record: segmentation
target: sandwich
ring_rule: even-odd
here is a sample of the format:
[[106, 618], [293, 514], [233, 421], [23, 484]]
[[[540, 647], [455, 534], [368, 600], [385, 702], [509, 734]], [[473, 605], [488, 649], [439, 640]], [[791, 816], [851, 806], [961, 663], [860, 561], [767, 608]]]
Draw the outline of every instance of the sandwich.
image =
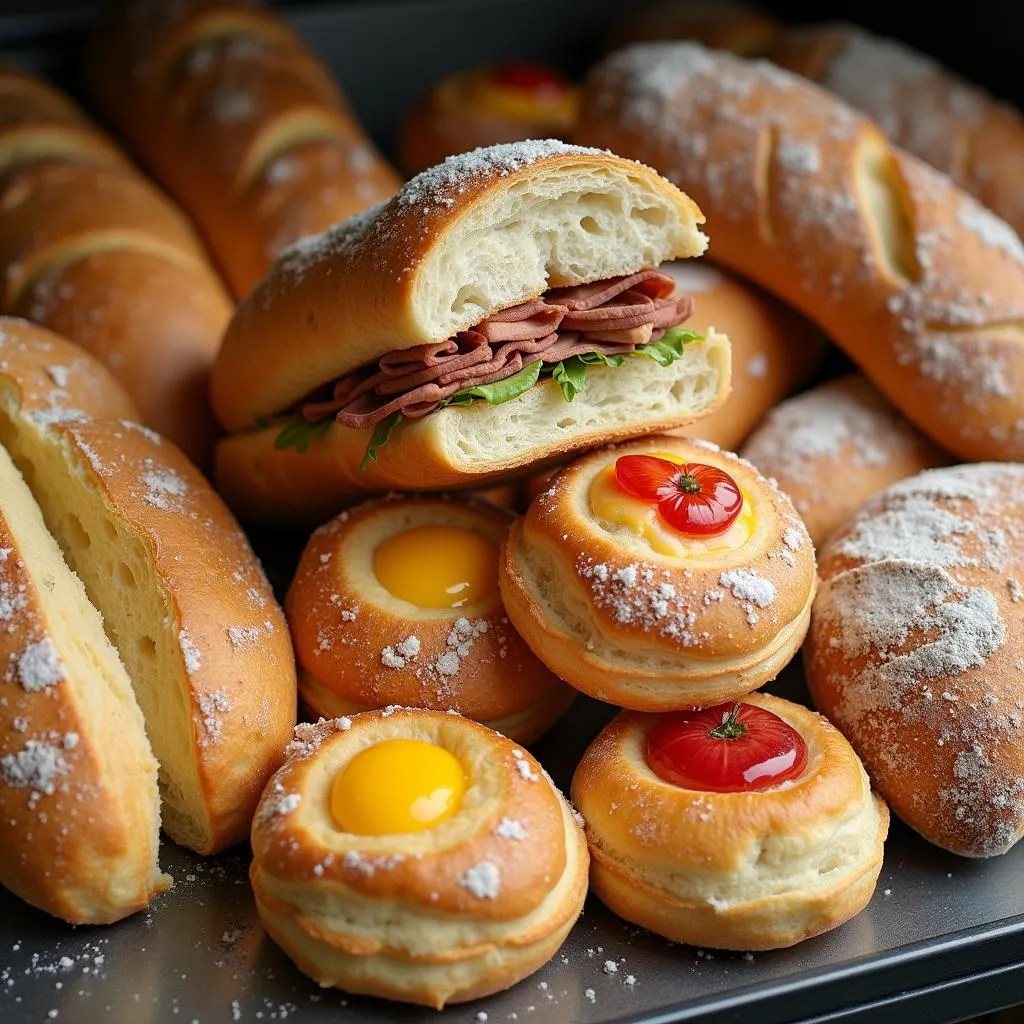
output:
[[679, 427], [717, 409], [729, 392], [729, 339], [711, 330], [702, 336], [685, 327], [693, 304], [658, 267], [664, 261], [701, 255], [708, 244], [697, 205], [649, 167], [610, 154], [547, 140], [495, 146], [454, 157], [410, 180], [392, 200], [288, 249], [234, 314], [212, 374], [214, 411], [230, 435], [219, 444], [216, 475], [222, 491], [245, 519], [277, 522], [322, 520], [356, 497], [390, 490], [427, 491], [487, 486], [603, 443]]

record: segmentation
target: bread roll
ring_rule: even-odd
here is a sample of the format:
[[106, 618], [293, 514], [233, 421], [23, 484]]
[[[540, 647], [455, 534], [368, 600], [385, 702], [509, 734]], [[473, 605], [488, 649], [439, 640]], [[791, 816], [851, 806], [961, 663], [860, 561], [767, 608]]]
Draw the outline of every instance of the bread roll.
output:
[[825, 540], [870, 498], [894, 482], [926, 469], [950, 463], [950, 457], [910, 425], [861, 375], [852, 374], [823, 383], [774, 407], [744, 445], [741, 454], [776, 482], [792, 500], [817, 548]]
[[791, 393], [808, 382], [825, 353], [825, 338], [814, 325], [756, 286], [703, 260], [666, 263], [660, 268], [676, 280], [679, 293], [693, 296], [696, 308], [686, 324], [697, 333], [721, 332], [729, 336], [732, 352], [732, 387], [728, 398], [718, 410], [670, 434], [706, 439], [729, 451], [736, 450], [766, 412]]
[[4, 281], [0, 294], [0, 312], [27, 317], [72, 339], [101, 360], [125, 386], [141, 410], [141, 420], [179, 444], [192, 458], [205, 465], [211, 454], [215, 427], [207, 398], [208, 372], [231, 309], [229, 300], [190, 224], [70, 101], [39, 80], [18, 72], [0, 69], [0, 269]]
[[714, 224], [714, 258], [766, 287], [815, 321], [911, 421], [946, 449], [966, 459], [1024, 459], [1024, 350], [1017, 325], [1024, 320], [1024, 247], [1012, 229], [920, 160], [891, 147], [875, 124], [837, 99], [779, 67], [681, 43], [634, 47], [610, 58], [595, 69], [586, 89], [577, 136], [583, 142], [606, 146], [658, 166], [694, 196]]
[[[175, 841], [205, 854], [244, 839], [266, 778], [276, 769], [295, 718], [295, 673], [286, 623], [244, 535], [203, 477], [171, 443], [127, 420], [93, 419], [77, 407], [79, 395], [112, 384], [79, 384], [96, 370], [83, 352], [75, 368], [68, 368], [63, 390], [54, 391], [50, 368], [28, 353], [27, 326], [4, 321], [3, 329], [20, 331], [25, 347], [5, 346], [0, 379], [0, 439], [22, 471], [41, 506], [45, 520], [100, 613], [130, 675], [161, 770], [164, 828]], [[38, 330], [37, 350], [55, 344], [52, 336]]]
[[820, 559], [822, 582], [805, 651], [806, 677], [816, 705], [844, 732], [861, 756], [873, 780], [896, 814], [931, 842], [962, 856], [987, 857], [1007, 852], [1024, 833], [1024, 805], [1020, 797], [1024, 767], [1024, 744], [1021, 737], [1021, 682], [1024, 678], [1024, 545], [1021, 529], [1024, 465], [976, 464], [930, 470], [895, 484], [872, 500], [827, 542]]
[[839, 23], [791, 29], [772, 49], [770, 59], [817, 82], [872, 117], [892, 141], [951, 177], [954, 182], [1011, 225], [1020, 234], [1024, 234], [1024, 198], [1020, 186], [1024, 176], [1024, 117], [1018, 110], [996, 99], [924, 55], [892, 39], [878, 37], [857, 26]]
[[[740, 697], [774, 678], [798, 651], [807, 630], [816, 581], [812, 544], [787, 497], [748, 463], [705, 442], [665, 436], [654, 436], [591, 452], [564, 468], [511, 530], [503, 550], [500, 580], [503, 600], [512, 623], [534, 651], [556, 675], [588, 695], [635, 710], [658, 711], [715, 704]], [[729, 475], [743, 502], [731, 526], [715, 535], [687, 536], [665, 524], [658, 501], [633, 498], [618, 485], [617, 462], [623, 456], [649, 455], [687, 466], [687, 474], [709, 467]], [[680, 479], [662, 486], [673, 492], [683, 492], [685, 485]]]
[[237, 297], [245, 294], [256, 284], [282, 249], [304, 235], [316, 233], [392, 195], [400, 181], [360, 128], [329, 74], [301, 39], [269, 12], [242, 0], [188, 0], [163, 4], [137, 0], [115, 0], [95, 29], [88, 52], [88, 81], [101, 107], [146, 165], [194, 217]]
[[[391, 708], [298, 727], [285, 764], [268, 787], [253, 824], [251, 879], [262, 924], [300, 969], [321, 985], [439, 1008], [504, 990], [538, 969], [554, 955], [580, 914], [586, 893], [588, 861], [585, 839], [567, 803], [529, 753], [503, 737], [456, 715], [412, 709]], [[357, 758], [389, 742], [413, 743], [448, 761], [464, 779], [465, 793], [450, 798], [447, 815], [414, 831], [345, 830], [331, 811], [339, 807], [336, 784]], [[416, 786], [410, 774], [421, 758], [385, 757], [393, 794]], [[370, 811], [382, 825], [399, 808]], [[372, 804], [375, 794], [355, 793]]]
[[624, 712], [611, 722], [585, 752], [573, 779], [572, 794], [584, 817], [591, 856], [591, 882], [594, 893], [618, 915], [679, 943], [723, 949], [768, 949], [789, 946], [840, 925], [861, 911], [871, 899], [880, 870], [890, 816], [886, 805], [871, 790], [870, 782], [851, 745], [824, 718], [801, 706], [767, 694], [750, 695], [743, 704], [770, 711], [796, 732], [806, 748], [806, 766], [796, 778], [762, 790], [723, 792], [684, 787], [664, 780], [651, 767], [647, 747], [652, 732], [667, 717]]
[[156, 763], [127, 674], [77, 576], [69, 570], [28, 489], [4, 448], [0, 446], [0, 877], [0, 883], [35, 906], [74, 924], [107, 924], [142, 909], [170, 883], [157, 864], [160, 818]]
[[[728, 388], [728, 343], [722, 335], [693, 338], [679, 326], [689, 309], [655, 268], [666, 259], [698, 254], [706, 244], [697, 207], [648, 168], [616, 157], [548, 140], [494, 147], [456, 157], [414, 179], [387, 205], [294, 246], [239, 307], [227, 331], [212, 379], [214, 407], [231, 436], [218, 449], [217, 478], [222, 491], [243, 516], [270, 520], [321, 521], [359, 493], [479, 487], [598, 443], [682, 425], [715, 409]], [[576, 356], [546, 358], [544, 352], [574, 352], [576, 344], [590, 358], [610, 353], [621, 365], [585, 365], [582, 392], [566, 397], [553, 372]], [[488, 381], [497, 388], [532, 368], [547, 373], [509, 400], [473, 398]], [[669, 332], [691, 339], [665, 359], [644, 358]], [[602, 316], [614, 325], [645, 321], [637, 327], [587, 331]], [[674, 322], [655, 331], [653, 319], [664, 313]], [[372, 448], [384, 427], [387, 444]], [[520, 330], [531, 337], [505, 340]]]

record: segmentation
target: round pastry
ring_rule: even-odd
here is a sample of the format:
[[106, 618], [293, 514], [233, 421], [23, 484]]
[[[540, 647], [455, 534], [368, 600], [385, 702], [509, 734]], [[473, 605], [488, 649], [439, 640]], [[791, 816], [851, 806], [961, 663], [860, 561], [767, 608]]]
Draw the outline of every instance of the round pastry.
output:
[[501, 590], [509, 617], [533, 650], [562, 680], [593, 697], [637, 710], [656, 711], [716, 704], [754, 690], [775, 677], [797, 652], [807, 630], [816, 583], [814, 552], [806, 531], [787, 497], [747, 462], [708, 443], [662, 435], [592, 452], [563, 469], [511, 530], [501, 558]]
[[530, 754], [509, 740], [459, 716], [430, 711], [392, 708], [298, 727], [285, 764], [266, 789], [252, 828], [253, 863], [250, 872], [259, 914], [269, 934], [305, 973], [324, 986], [433, 1006], [472, 999], [506, 989], [542, 966], [558, 949], [581, 912], [587, 888], [588, 856], [584, 835], [569, 806]]
[[426, 94], [407, 116], [400, 129], [398, 149], [400, 167], [410, 176], [442, 162], [448, 156], [499, 143], [544, 138], [567, 138], [574, 124], [578, 100], [578, 89], [557, 72], [544, 66], [530, 63], [506, 63], [459, 72], [442, 79]]
[[793, 501], [816, 547], [820, 545], [871, 497], [898, 480], [949, 462], [951, 458], [929, 439], [920, 433], [861, 375], [853, 374], [824, 383], [776, 406], [750, 436], [741, 454], [778, 483]]
[[962, 856], [985, 857], [1005, 853], [1024, 835], [1024, 737], [1021, 730], [1024, 675], [1024, 465], [983, 463], [930, 470], [899, 482], [877, 496], [832, 537], [821, 552], [822, 585], [803, 657], [814, 703], [851, 739], [876, 785], [900, 818], [931, 842]]
[[612, 721], [585, 752], [572, 783], [572, 796], [585, 818], [594, 893], [617, 915], [677, 942], [727, 949], [760, 950], [788, 946], [838, 926], [862, 910], [872, 896], [881, 867], [890, 814], [884, 802], [872, 793], [868, 776], [847, 740], [822, 717], [806, 708], [767, 694], [754, 694], [741, 704], [654, 716], [625, 711]]
[[548, 671], [508, 622], [498, 585], [498, 554], [509, 527], [504, 514], [481, 503], [470, 505], [446, 499], [411, 497], [369, 501], [335, 518], [314, 533], [304, 553], [285, 602], [300, 667], [300, 696], [315, 714], [330, 717], [396, 704], [457, 711], [521, 742], [532, 742], [566, 710], [576, 693]]

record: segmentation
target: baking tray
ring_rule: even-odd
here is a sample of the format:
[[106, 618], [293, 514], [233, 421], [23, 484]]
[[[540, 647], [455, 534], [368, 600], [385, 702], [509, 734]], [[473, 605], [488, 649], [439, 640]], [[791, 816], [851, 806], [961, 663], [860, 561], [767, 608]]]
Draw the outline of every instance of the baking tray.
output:
[[[1024, 1002], [1024, 846], [992, 861], [967, 861], [936, 850], [895, 821], [876, 895], [867, 910], [840, 929], [789, 950], [743, 956], [674, 945], [616, 919], [593, 898], [561, 952], [541, 971], [502, 996], [448, 1009], [444, 1014], [320, 990], [297, 971], [258, 926], [247, 880], [248, 848], [205, 860], [165, 842], [161, 860], [177, 884], [148, 911], [113, 927], [70, 929], [0, 890], [0, 1024], [57, 1021], [66, 1024], [210, 1024], [223, 1021], [357, 1022], [371, 1024], [451, 1021], [538, 1024], [660, 1024], [688, 1019], [773, 1022], [857, 1018], [884, 1021], [950, 1021]], [[397, 120], [423, 89], [444, 72], [487, 60], [533, 57], [580, 73], [599, 46], [609, 17], [628, 6], [616, 0], [392, 0], [386, 3], [353, 0], [331, 4], [278, 4], [282, 12], [330, 63], [377, 143], [389, 150]], [[0, 54], [75, 85], [74, 53], [90, 17], [87, 4], [53, 0], [43, 9], [36, 0], [12, 15], [0, 7]], [[581, 752], [614, 710], [583, 698], [534, 749], [560, 786], [567, 787]], [[304, 541], [300, 535], [258, 531], [252, 537], [280, 593]], [[926, 25], [943, 57], [941, 42], [959, 30], [962, 5], [937, 3]], [[798, 662], [768, 689], [794, 699], [807, 700]], [[1012, 32], [991, 37], [985, 68], [1003, 67], [1012, 50]], [[841, 4], [801, 12], [799, 2], [774, 6], [817, 16], [854, 15], [858, 8]], [[977, 22], [987, 0], [977, 0], [969, 7]], [[966, 34], [960, 57], [970, 60], [972, 42]]]

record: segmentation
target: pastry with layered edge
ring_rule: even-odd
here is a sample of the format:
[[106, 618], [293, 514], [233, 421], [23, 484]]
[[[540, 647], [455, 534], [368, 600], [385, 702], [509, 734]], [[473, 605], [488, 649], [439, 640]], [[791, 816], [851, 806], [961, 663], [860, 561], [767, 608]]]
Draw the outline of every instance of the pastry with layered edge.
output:
[[439, 1008], [504, 990], [538, 969], [556, 952], [580, 914], [586, 893], [589, 858], [583, 831], [569, 805], [530, 754], [510, 740], [453, 713], [389, 708], [297, 728], [284, 765], [269, 783], [253, 823], [251, 878], [259, 915], [269, 934], [304, 972], [322, 985]]
[[77, 925], [114, 922], [143, 908], [171, 883], [158, 866], [160, 814], [156, 764], [128, 676], [77, 576], [67, 566], [31, 494], [5, 449], [0, 445], [0, 883], [36, 907]]
[[509, 62], [457, 72], [437, 82], [409, 112], [402, 124], [397, 145], [400, 165], [407, 174], [412, 175], [441, 162], [447, 157], [483, 146], [540, 138], [567, 138], [574, 124], [578, 102], [578, 88], [553, 68], [533, 63]]
[[844, 731], [894, 812], [928, 841], [960, 856], [981, 858], [1004, 854], [1024, 836], [1024, 741], [1021, 734], [1024, 670], [1024, 466], [1012, 463], [982, 463], [932, 469], [894, 484], [870, 501], [821, 550], [821, 584], [804, 653], [807, 682], [816, 706]]
[[396, 704], [458, 712], [523, 743], [532, 742], [566, 710], [576, 694], [541, 663], [511, 626], [503, 608], [497, 580], [499, 548], [508, 532], [507, 516], [484, 505], [430, 497], [369, 501], [339, 516], [315, 532], [303, 554], [284, 604], [300, 666], [300, 698], [316, 716], [333, 717]]
[[243, 532], [205, 478], [173, 444], [129, 418], [133, 405], [115, 379], [89, 354], [48, 331], [23, 321], [0, 318], [0, 441], [23, 474], [69, 566], [81, 580], [128, 672], [158, 761], [164, 830], [178, 843], [207, 855], [245, 839], [264, 784], [278, 766], [296, 717], [296, 683], [294, 657], [284, 615]]
[[819, 546], [869, 499], [896, 481], [933, 467], [948, 464], [952, 458], [913, 426], [862, 375], [850, 374], [822, 384], [775, 406], [748, 438], [740, 453], [776, 482], [793, 501], [815, 545]]
[[747, 462], [710, 444], [676, 437], [656, 436], [591, 452], [564, 468], [511, 529], [500, 563], [500, 586], [509, 618], [533, 650], [561, 679], [590, 696], [636, 710], [657, 711], [716, 704], [754, 690], [775, 677], [797, 652], [807, 630], [817, 581], [812, 543], [789, 499]]
[[624, 712], [612, 721], [585, 752], [572, 782], [572, 795], [586, 822], [593, 892], [618, 915], [676, 942], [723, 949], [762, 950], [789, 946], [840, 925], [861, 911], [871, 899], [881, 867], [890, 816], [849, 742], [825, 718], [804, 707], [767, 694], [754, 694], [733, 705], [656, 715]]
[[231, 435], [218, 446], [217, 477], [221, 493], [248, 520], [322, 522], [361, 494], [491, 487], [532, 467], [602, 443], [680, 426], [716, 409], [729, 392], [729, 340], [716, 332], [702, 338], [684, 327], [693, 306], [657, 268], [664, 260], [699, 255], [707, 244], [698, 207], [651, 169], [611, 154], [546, 140], [497, 146], [454, 157], [414, 178], [390, 202], [293, 247], [239, 307], [229, 327], [211, 380], [215, 411]]

